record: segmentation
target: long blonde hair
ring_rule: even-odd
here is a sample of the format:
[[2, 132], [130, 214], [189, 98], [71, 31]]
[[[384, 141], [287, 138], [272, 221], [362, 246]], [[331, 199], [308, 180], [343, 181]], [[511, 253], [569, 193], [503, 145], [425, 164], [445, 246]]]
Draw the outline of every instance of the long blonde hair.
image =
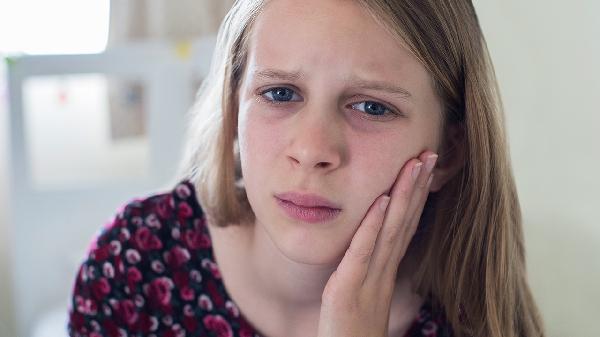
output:
[[[440, 158], [461, 152], [464, 163], [460, 172], [437, 193], [432, 216], [433, 220], [419, 238], [421, 264], [418, 274], [419, 293], [432, 295], [436, 304], [444, 311], [457, 336], [525, 337], [544, 336], [542, 322], [527, 283], [520, 208], [512, 172], [504, 128], [503, 112], [493, 68], [475, 10], [470, 0], [357, 0], [360, 4], [405, 44], [428, 71], [444, 109], [444, 125], [455, 124], [462, 132], [463, 146], [440, 153]], [[203, 83], [191, 112], [192, 118], [188, 132], [189, 140], [178, 178], [190, 180], [195, 186], [204, 211], [212, 223], [221, 226], [252, 221], [254, 216], [243, 188], [236, 137], [238, 105], [237, 94], [247, 55], [247, 39], [252, 25], [266, 2], [258, 0], [243, 0], [236, 2], [221, 25], [210, 73]]]

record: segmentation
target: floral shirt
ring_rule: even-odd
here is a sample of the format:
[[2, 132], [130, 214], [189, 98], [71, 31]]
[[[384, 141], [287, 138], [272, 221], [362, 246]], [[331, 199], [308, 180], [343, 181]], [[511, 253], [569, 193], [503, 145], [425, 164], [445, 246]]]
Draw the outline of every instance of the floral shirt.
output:
[[[195, 196], [193, 185], [187, 181], [182, 181], [170, 192], [133, 200], [122, 208], [113, 219], [102, 229], [90, 248], [88, 255], [77, 273], [69, 313], [68, 331], [70, 336], [113, 337], [135, 336], [164, 337], [259, 337], [259, 333], [249, 323], [227, 292], [213, 254], [210, 237], [203, 212]], [[420, 337], [451, 336], [449, 326], [442, 315], [433, 315], [430, 304], [426, 301], [406, 337]]]

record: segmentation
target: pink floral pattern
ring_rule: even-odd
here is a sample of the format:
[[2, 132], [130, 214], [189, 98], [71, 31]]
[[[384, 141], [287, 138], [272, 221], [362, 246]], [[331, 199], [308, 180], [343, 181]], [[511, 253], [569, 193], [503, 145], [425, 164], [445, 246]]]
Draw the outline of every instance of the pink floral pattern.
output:
[[[194, 337], [259, 337], [259, 333], [249, 323], [225, 289], [218, 266], [215, 261], [204, 214], [195, 196], [193, 184], [184, 180], [170, 192], [133, 200], [121, 208], [113, 220], [105, 225], [90, 246], [89, 254], [77, 273], [69, 313], [68, 331], [70, 336], [92, 336], [115, 337], [119, 336]], [[452, 336], [449, 327], [442, 315], [432, 316], [430, 302], [426, 302], [406, 337], [439, 337]]]

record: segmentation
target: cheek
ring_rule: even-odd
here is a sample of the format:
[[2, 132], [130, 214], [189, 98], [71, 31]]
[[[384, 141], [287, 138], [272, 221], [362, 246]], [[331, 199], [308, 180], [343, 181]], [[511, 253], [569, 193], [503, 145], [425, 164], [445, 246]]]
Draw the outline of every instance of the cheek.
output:
[[[372, 145], [363, 143], [354, 145], [354, 162], [350, 166], [352, 169], [350, 181], [354, 182], [356, 191], [365, 191], [369, 200], [373, 200], [390, 189], [404, 164], [412, 156], [408, 146], [395, 146], [391, 143], [385, 142], [386, 143], [378, 142], [377, 145]], [[366, 190], [364, 186], [370, 186]]]
[[264, 172], [264, 166], [273, 162], [274, 156], [281, 144], [283, 138], [276, 127], [270, 123], [260, 119], [260, 118], [250, 107], [241, 105], [238, 120], [238, 139], [240, 150], [240, 157], [242, 169], [245, 178], [247, 174], [253, 176]]

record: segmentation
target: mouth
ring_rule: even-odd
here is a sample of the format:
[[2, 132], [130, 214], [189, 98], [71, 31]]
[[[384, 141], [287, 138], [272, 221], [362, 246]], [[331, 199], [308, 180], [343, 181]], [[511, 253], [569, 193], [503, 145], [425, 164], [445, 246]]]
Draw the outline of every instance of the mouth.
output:
[[288, 192], [275, 195], [276, 198], [281, 200], [290, 202], [300, 207], [311, 208], [320, 207], [332, 209], [337, 210], [341, 210], [340, 206], [324, 197], [316, 194], [310, 194], [295, 192]]
[[298, 220], [303, 222], [314, 223], [326, 222], [334, 220], [341, 212], [341, 208], [330, 201], [317, 195], [312, 195], [293, 193], [286, 193], [275, 196], [277, 203], [287, 216], [293, 219]]

